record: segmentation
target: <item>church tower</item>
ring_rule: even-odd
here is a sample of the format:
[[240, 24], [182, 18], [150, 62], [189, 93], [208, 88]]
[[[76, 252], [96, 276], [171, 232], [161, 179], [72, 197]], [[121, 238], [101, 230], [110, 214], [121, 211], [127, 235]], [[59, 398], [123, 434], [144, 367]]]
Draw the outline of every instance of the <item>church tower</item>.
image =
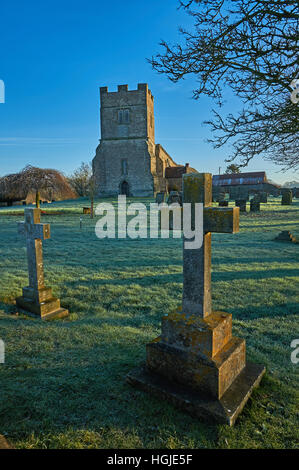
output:
[[156, 160], [154, 117], [154, 101], [153, 96], [147, 84], [138, 84], [137, 90], [128, 90], [128, 85], [118, 85], [118, 92], [109, 92], [107, 87], [100, 87], [101, 121], [101, 139], [96, 151], [96, 155], [93, 161], [93, 169], [99, 196], [114, 196], [118, 194], [125, 194], [131, 196], [153, 196], [155, 190]]

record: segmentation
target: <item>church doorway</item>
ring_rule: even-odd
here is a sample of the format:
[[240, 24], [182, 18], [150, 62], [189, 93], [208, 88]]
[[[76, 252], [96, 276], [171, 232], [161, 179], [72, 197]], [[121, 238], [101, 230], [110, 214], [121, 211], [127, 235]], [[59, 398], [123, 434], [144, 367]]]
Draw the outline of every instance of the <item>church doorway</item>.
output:
[[123, 181], [121, 184], [120, 189], [120, 194], [123, 195], [129, 196], [129, 185], [127, 181]]

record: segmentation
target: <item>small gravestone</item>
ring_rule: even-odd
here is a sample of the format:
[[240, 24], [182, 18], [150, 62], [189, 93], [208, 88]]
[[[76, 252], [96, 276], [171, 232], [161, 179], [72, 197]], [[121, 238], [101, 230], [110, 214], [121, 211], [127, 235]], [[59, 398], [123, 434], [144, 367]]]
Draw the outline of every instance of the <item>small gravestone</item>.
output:
[[257, 194], [250, 200], [250, 212], [259, 212], [260, 210], [260, 196], [261, 195]]
[[41, 210], [29, 208], [24, 210], [25, 218], [25, 222], [19, 223], [19, 233], [25, 235], [27, 248], [27, 254], [29, 277], [29, 286], [23, 288], [23, 296], [17, 298], [16, 303], [21, 312], [30, 316], [35, 316], [44, 319], [62, 318], [68, 315], [68, 310], [61, 308], [59, 299], [53, 297], [51, 288], [45, 286], [44, 279], [44, 272], [42, 246], [42, 240], [50, 239], [50, 224], [40, 224]]
[[175, 311], [162, 317], [162, 334], [146, 346], [147, 356], [145, 367], [137, 368], [127, 375], [127, 379], [130, 384], [175, 404], [179, 408], [189, 412], [192, 416], [215, 422], [233, 425], [248, 399], [254, 387], [258, 385], [265, 371], [263, 366], [246, 362], [245, 349], [245, 340], [232, 336], [232, 314], [212, 310], [211, 289], [211, 232], [224, 233], [236, 233], [239, 228], [239, 208], [211, 208], [212, 194], [212, 174], [184, 174], [183, 179], [183, 203], [200, 203], [204, 204], [203, 219], [203, 243], [200, 248], [188, 249], [184, 247], [183, 254], [183, 297], [182, 306]]
[[156, 194], [156, 198], [155, 202], [158, 204], [164, 203], [165, 202], [165, 198], [166, 194], [165, 192], [159, 192]]
[[170, 191], [167, 202], [169, 204], [177, 203], [181, 205], [182, 205], [182, 198], [181, 194], [177, 191]]
[[223, 191], [220, 191], [218, 199], [219, 205], [219, 207], [228, 207], [229, 202], [230, 201], [226, 200], [226, 195], [225, 191], [221, 190]]
[[291, 205], [292, 203], [292, 191], [289, 189], [283, 189], [282, 193], [282, 197], [281, 204], [284, 205]]
[[263, 191], [261, 191], [259, 195], [260, 197], [260, 202], [263, 203], [267, 203], [268, 201], [268, 196], [267, 192]]
[[235, 201], [235, 205], [240, 208], [240, 212], [246, 212], [246, 199], [239, 199]]
[[283, 231], [273, 240], [283, 242], [287, 242], [298, 243], [298, 242], [295, 237], [290, 233], [292, 232], [287, 231]]

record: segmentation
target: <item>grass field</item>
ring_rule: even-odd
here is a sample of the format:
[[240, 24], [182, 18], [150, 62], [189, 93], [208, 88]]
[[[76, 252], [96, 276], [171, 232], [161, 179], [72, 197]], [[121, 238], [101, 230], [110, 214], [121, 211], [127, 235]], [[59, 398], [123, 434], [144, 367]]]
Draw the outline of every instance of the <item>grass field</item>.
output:
[[[160, 240], [98, 240], [95, 235], [95, 219], [80, 214], [87, 201], [53, 203], [46, 211], [61, 211], [61, 215], [45, 215], [42, 221], [51, 223], [52, 238], [44, 243], [44, 258], [47, 283], [71, 313], [68, 319], [48, 322], [15, 315], [14, 299], [27, 283], [25, 240], [17, 234], [17, 222], [23, 219], [22, 214], [14, 215], [16, 208], [0, 208], [0, 336], [6, 344], [6, 363], [0, 365], [0, 431], [18, 448], [298, 448], [298, 365], [290, 363], [291, 341], [299, 337], [298, 327], [299, 273], [299, 245], [279, 243], [272, 240], [281, 230], [289, 230], [299, 238], [299, 199], [290, 206], [280, 206], [280, 199], [270, 199], [268, 204], [262, 204], [260, 213], [241, 215], [239, 234], [212, 234], [212, 280], [214, 308], [232, 313], [234, 334], [246, 339], [248, 359], [266, 365], [267, 372], [259, 389], [255, 391], [234, 428], [226, 426], [208, 425], [180, 412], [165, 402], [131, 388], [125, 381], [126, 373], [145, 359], [145, 344], [159, 335], [161, 315], [174, 309], [181, 303], [182, 287], [182, 241], [177, 239]], [[83, 229], [79, 228], [79, 216], [83, 216]]]

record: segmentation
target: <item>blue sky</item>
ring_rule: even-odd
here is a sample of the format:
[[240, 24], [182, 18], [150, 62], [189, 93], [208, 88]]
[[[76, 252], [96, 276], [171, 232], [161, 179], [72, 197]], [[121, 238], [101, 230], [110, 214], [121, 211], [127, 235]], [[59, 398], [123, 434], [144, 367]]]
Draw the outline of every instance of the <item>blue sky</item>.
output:
[[[210, 116], [213, 102], [206, 97], [196, 101], [192, 100], [192, 90], [196, 84], [194, 80], [190, 79], [174, 84], [152, 70], [146, 59], [160, 50], [158, 43], [162, 38], [175, 43], [179, 37], [177, 30], [179, 25], [187, 25], [190, 20], [182, 11], [177, 11], [177, 0], [116, 0], [111, 2], [86, 0], [82, 2], [74, 0], [13, 1], [1, 3], [0, 56], [0, 77], [5, 83], [6, 92], [5, 104], [0, 104], [0, 175], [18, 171], [29, 163], [36, 166], [57, 168], [67, 174], [80, 165], [81, 161], [91, 161], [100, 137], [99, 122], [99, 86], [108, 86], [110, 91], [116, 90], [118, 84], [128, 84], [130, 89], [135, 89], [138, 83], [147, 82], [155, 98], [156, 143], [161, 143], [178, 164], [188, 162], [199, 171], [217, 173], [219, 168], [225, 169], [228, 150], [216, 150], [204, 141], [209, 137], [209, 129], [201, 123]], [[279, 183], [299, 178], [298, 174], [292, 172], [282, 173], [278, 167], [257, 157], [248, 167], [246, 171], [266, 170], [268, 177]], [[234, 108], [237, 103], [232, 96], [227, 96], [228, 104]]]

